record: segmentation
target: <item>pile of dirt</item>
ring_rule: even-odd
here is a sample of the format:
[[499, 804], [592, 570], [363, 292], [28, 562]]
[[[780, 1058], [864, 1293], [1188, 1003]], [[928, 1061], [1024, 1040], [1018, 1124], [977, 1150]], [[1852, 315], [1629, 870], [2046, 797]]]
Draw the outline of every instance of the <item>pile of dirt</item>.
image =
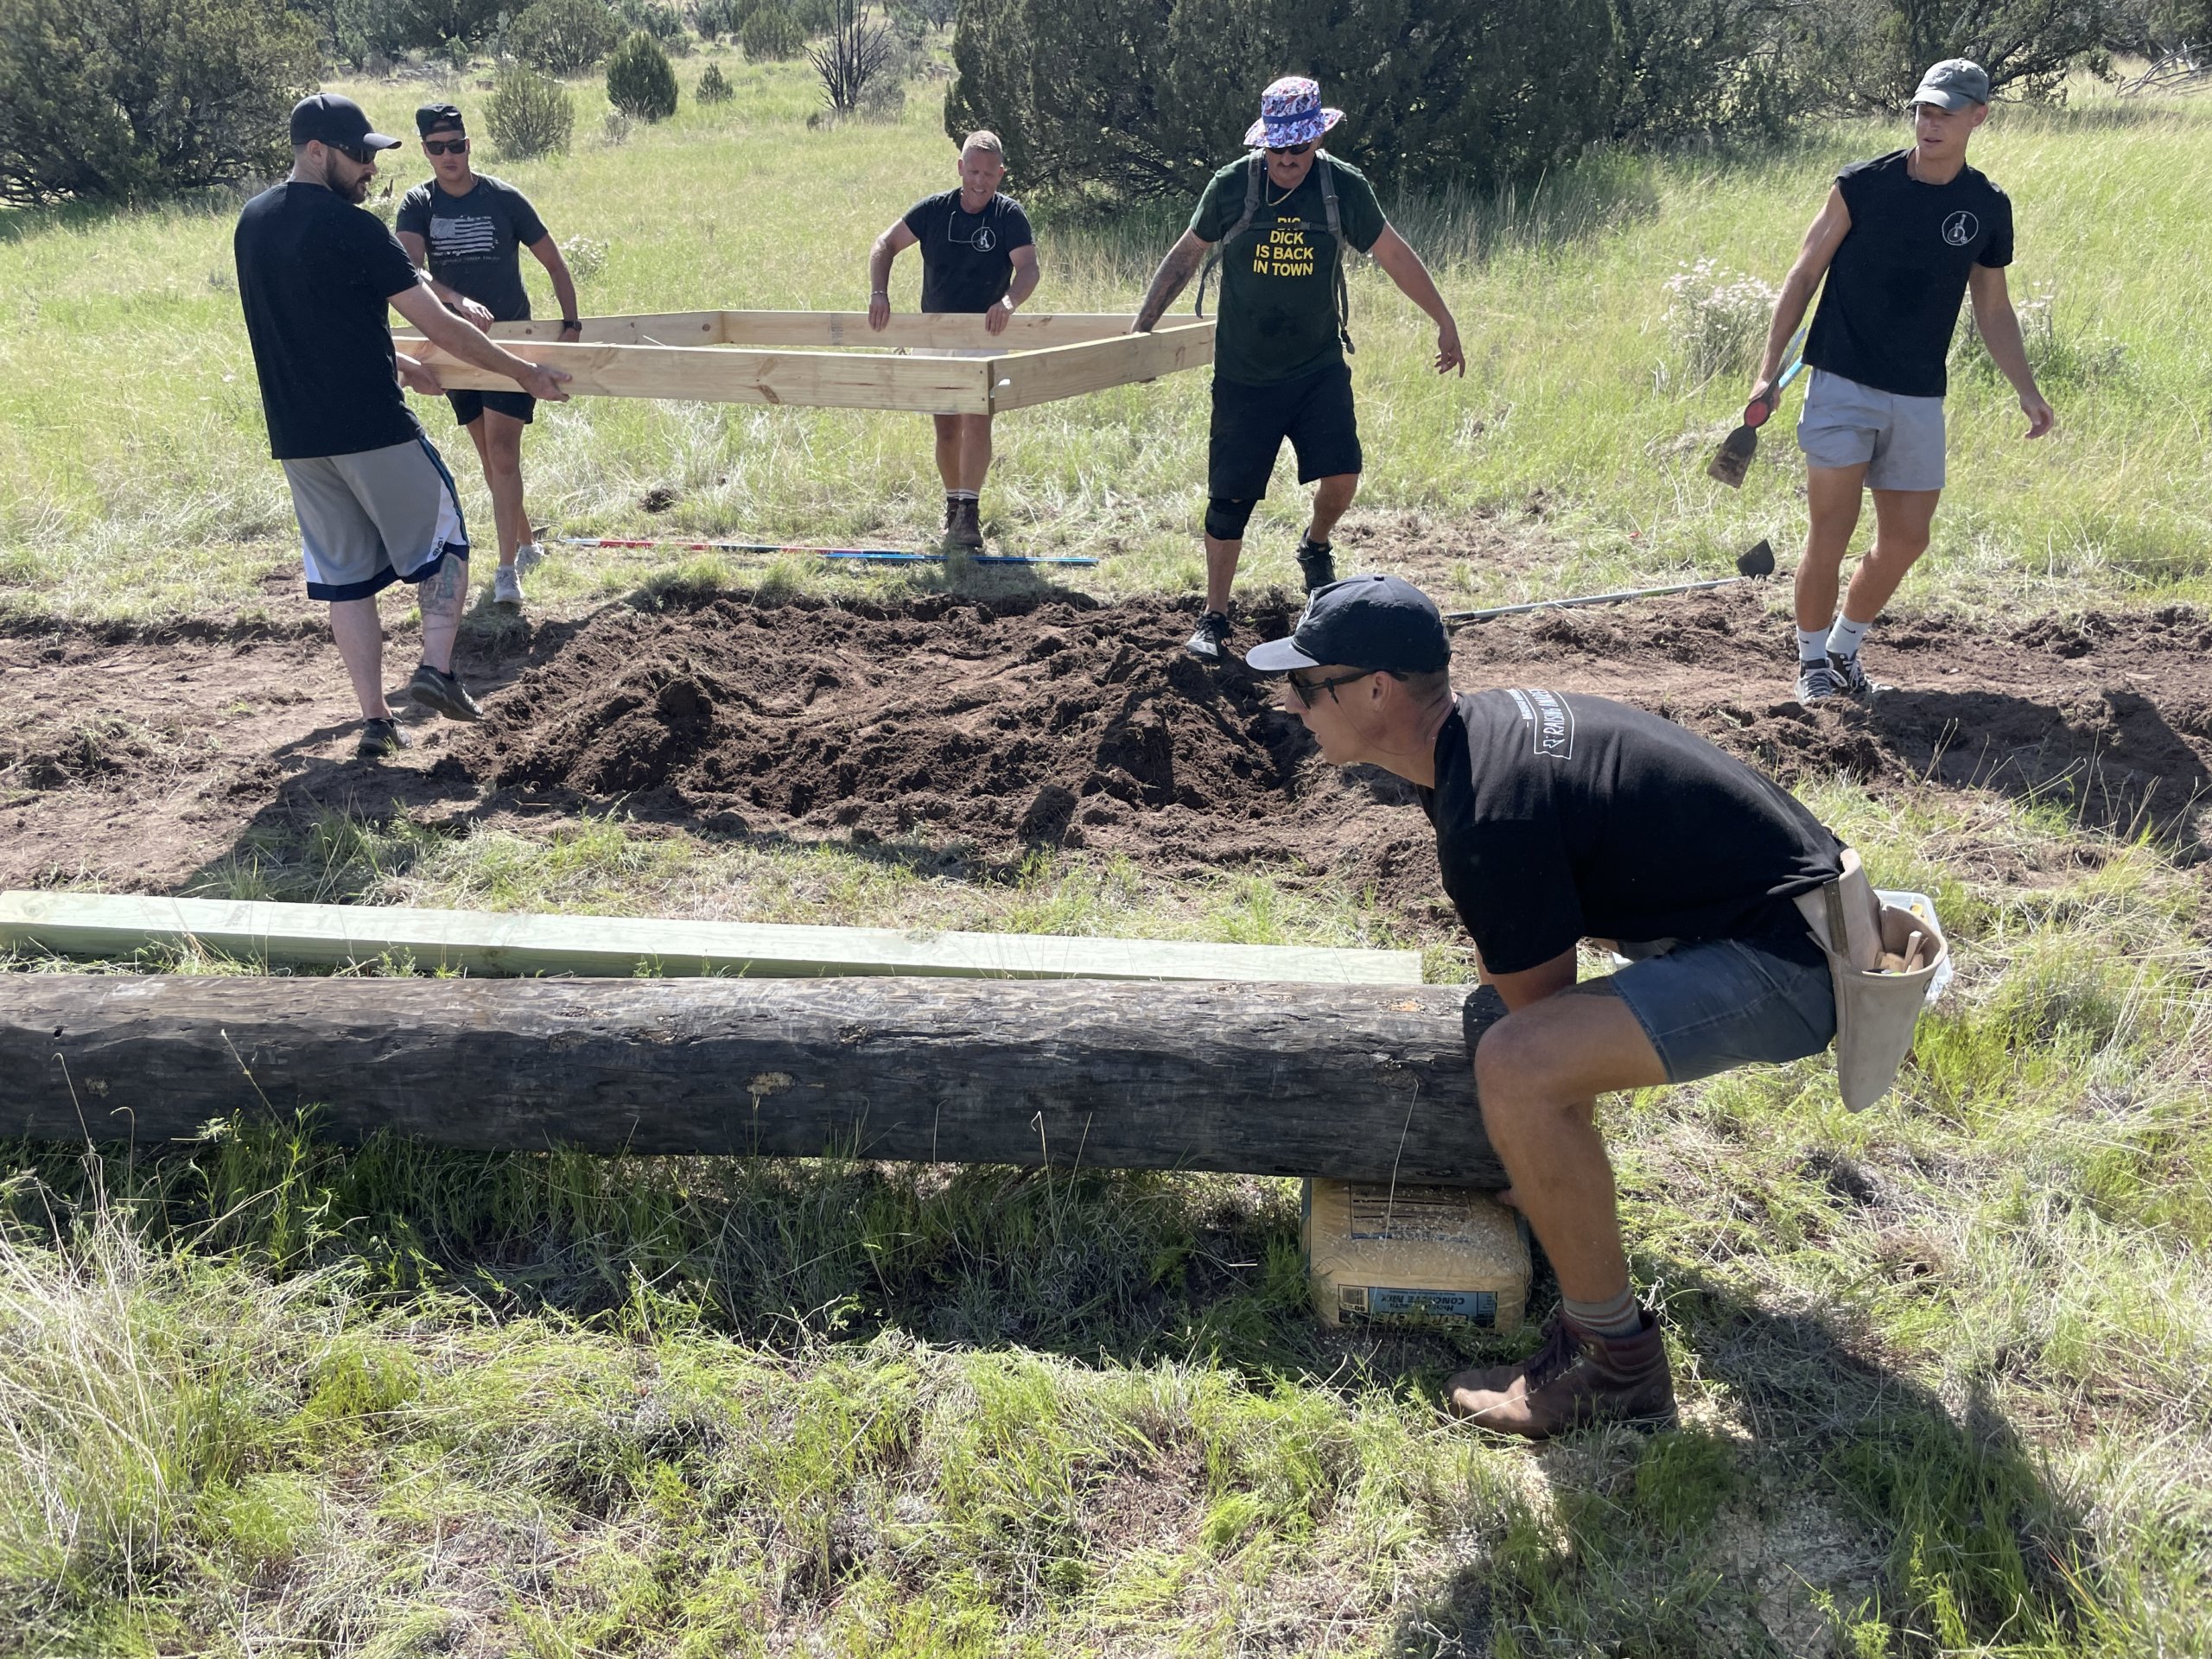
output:
[[[630, 810], [727, 833], [969, 843], [992, 851], [1034, 844], [1125, 852], [1154, 867], [1290, 860], [1323, 864], [1373, 835], [1357, 827], [1360, 807], [1381, 798], [1408, 804], [1411, 794], [1383, 775], [1351, 779], [1321, 763], [1301, 725], [1275, 706], [1273, 686], [1235, 664], [1211, 671], [1180, 652], [1191, 612], [1152, 600], [1106, 607], [1077, 599], [983, 602], [937, 598], [892, 608], [796, 601], [766, 609], [727, 599], [677, 614], [616, 613], [579, 635], [558, 658], [524, 674], [456, 758], [491, 789], [578, 806], [621, 798]], [[1258, 620], [1278, 633], [1290, 620], [1280, 611]]]
[[[1367, 889], [1414, 919], [1433, 919], [1440, 897], [1428, 828], [1408, 787], [1382, 772], [1327, 766], [1266, 680], [1183, 655], [1194, 605], [1147, 598], [1109, 604], [1058, 590], [998, 599], [931, 595], [895, 604], [682, 600], [472, 634], [460, 664], [487, 710], [476, 728], [409, 715], [417, 747], [385, 766], [353, 760], [352, 700], [327, 639], [114, 640], [79, 632], [0, 637], [0, 887], [66, 880], [165, 892], [339, 813], [460, 825], [613, 810], [713, 836], [879, 843], [945, 870], [1005, 868], [1036, 846], [1091, 849], [1164, 874], [1243, 868]], [[2201, 855], [2212, 799], [2212, 621], [2193, 608], [2044, 619], [1997, 630], [1923, 613], [1883, 623], [1866, 651], [1870, 671], [1899, 683], [1870, 704], [1797, 705], [1783, 588], [1750, 583], [1694, 596], [1505, 619], [1455, 634], [1455, 677], [1463, 687], [1528, 685], [1621, 698], [1671, 717], [1792, 783], [1847, 774], [1873, 787], [1988, 791], [2058, 805], [2087, 825], [2130, 835], [2147, 828]], [[1293, 601], [1277, 596], [1243, 613], [1235, 647], [1287, 631]]]

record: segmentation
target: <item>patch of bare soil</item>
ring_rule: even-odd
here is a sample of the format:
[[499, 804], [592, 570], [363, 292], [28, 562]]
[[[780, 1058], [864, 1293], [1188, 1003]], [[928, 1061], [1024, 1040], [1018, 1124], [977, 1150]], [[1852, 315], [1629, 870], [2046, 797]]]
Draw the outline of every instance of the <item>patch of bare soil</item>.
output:
[[[112, 639], [72, 633], [0, 636], [0, 886], [88, 879], [112, 887], [175, 892], [251, 836], [296, 828], [330, 810], [446, 821], [615, 808], [711, 836], [904, 845], [1000, 863], [1039, 844], [1122, 855], [1160, 874], [1244, 868], [1370, 883], [1413, 916], [1432, 916], [1438, 889], [1426, 823], [1408, 789], [1383, 774], [1330, 769], [1261, 681], [1234, 664], [1211, 672], [1180, 654], [1193, 606], [1150, 598], [1109, 605], [1056, 591], [988, 600], [934, 595], [897, 606], [712, 600], [652, 612], [627, 607], [472, 637], [461, 664], [487, 708], [481, 727], [410, 719], [417, 747], [383, 766], [353, 760], [351, 702], [334, 649], [324, 638]], [[1523, 616], [1460, 630], [1455, 649], [1462, 685], [1533, 684], [1619, 697], [1669, 715], [1789, 780], [1847, 773], [1879, 789], [1914, 783], [2053, 801], [2090, 826], [2126, 831], [2142, 825], [2201, 849], [2212, 776], [2212, 620], [2193, 609], [2037, 620], [2005, 630], [1907, 616], [1874, 635], [1869, 669], [1898, 684], [1869, 705], [1797, 706], [1788, 633], [1767, 590], [1749, 587], [1627, 606]], [[1236, 646], [1288, 627], [1292, 604], [1278, 597], [1247, 610]], [[396, 681], [413, 653], [397, 638], [387, 655]]]

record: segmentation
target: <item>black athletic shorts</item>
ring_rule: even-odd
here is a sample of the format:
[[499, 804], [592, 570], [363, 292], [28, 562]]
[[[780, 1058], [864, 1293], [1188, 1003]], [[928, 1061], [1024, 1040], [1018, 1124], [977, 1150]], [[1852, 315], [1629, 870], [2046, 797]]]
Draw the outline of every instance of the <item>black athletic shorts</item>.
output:
[[536, 399], [527, 393], [497, 391], [449, 391], [445, 394], [460, 426], [467, 427], [486, 409], [507, 415], [527, 425], [532, 423]]
[[1262, 499], [1282, 441], [1287, 437], [1294, 447], [1300, 484], [1333, 475], [1361, 473], [1363, 466], [1349, 364], [1339, 363], [1297, 378], [1259, 386], [1214, 379], [1209, 450], [1209, 495], [1241, 501]]

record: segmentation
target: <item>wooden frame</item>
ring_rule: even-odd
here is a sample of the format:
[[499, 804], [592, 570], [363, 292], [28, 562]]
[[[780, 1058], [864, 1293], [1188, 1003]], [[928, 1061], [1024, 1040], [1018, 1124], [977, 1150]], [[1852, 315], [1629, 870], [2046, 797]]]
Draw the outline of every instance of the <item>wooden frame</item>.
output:
[[[895, 314], [882, 332], [870, 331], [864, 312], [699, 311], [584, 319], [582, 341], [563, 344], [557, 319], [493, 325], [489, 333], [519, 356], [569, 372], [571, 394], [785, 405], [878, 409], [937, 414], [994, 414], [1139, 381], [1211, 363], [1214, 320], [1167, 319], [1148, 334], [1131, 334], [1128, 316], [1114, 314], [1015, 314], [1001, 334], [989, 334], [980, 315]], [[394, 335], [426, 362], [450, 390], [516, 390], [515, 382], [460, 361], [405, 328]], [[930, 355], [938, 352], [982, 353], [979, 356]]]

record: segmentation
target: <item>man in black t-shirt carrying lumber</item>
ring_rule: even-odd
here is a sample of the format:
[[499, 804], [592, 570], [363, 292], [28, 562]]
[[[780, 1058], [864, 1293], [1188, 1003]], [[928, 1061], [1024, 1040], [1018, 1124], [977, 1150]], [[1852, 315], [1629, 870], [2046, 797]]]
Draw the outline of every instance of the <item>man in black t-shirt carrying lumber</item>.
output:
[[[958, 160], [959, 188], [924, 198], [880, 235], [872, 247], [868, 264], [870, 327], [880, 332], [892, 315], [888, 286], [893, 261], [906, 247], [920, 246], [923, 268], [922, 313], [982, 314], [987, 333], [1001, 334], [1015, 309], [1033, 292], [1040, 277], [1032, 229], [1020, 203], [999, 193], [1006, 175], [1001, 140], [987, 129], [969, 134]], [[945, 492], [944, 540], [956, 546], [981, 549], [980, 493], [992, 458], [992, 414], [934, 415], [936, 458]]]
[[1331, 534], [1355, 496], [1363, 465], [1349, 363], [1347, 253], [1365, 252], [1437, 326], [1436, 372], [1465, 373], [1457, 323], [1421, 259], [1389, 224], [1366, 176], [1317, 147], [1344, 112], [1323, 106], [1318, 82], [1287, 75], [1264, 89], [1259, 118], [1243, 135], [1250, 153], [1220, 168], [1208, 183], [1186, 231], [1158, 266], [1133, 324], [1133, 332], [1148, 332], [1217, 246], [1221, 272], [1208, 453], [1209, 498], [1203, 521], [1207, 576], [1204, 611], [1185, 649], [1204, 662], [1218, 664], [1231, 629], [1229, 610], [1245, 530], [1287, 438], [1296, 458], [1299, 483], [1317, 485], [1310, 519], [1294, 554], [1307, 593], [1336, 579]]
[[477, 720], [480, 711], [451, 667], [465, 593], [469, 542], [451, 477], [404, 401], [398, 381], [427, 396], [442, 391], [434, 373], [411, 356], [397, 352], [386, 322], [389, 305], [441, 349], [518, 382], [536, 397], [564, 401], [566, 374], [522, 361], [441, 303], [389, 230], [360, 207], [381, 155], [401, 142], [375, 131], [353, 100], [325, 93], [301, 100], [289, 118], [295, 163], [288, 179], [246, 204], [233, 235], [238, 286], [274, 455], [283, 465], [301, 530], [308, 596], [329, 603], [332, 628], [365, 721], [357, 753], [377, 759], [407, 746], [383, 688], [383, 638], [375, 595], [396, 580], [417, 587], [423, 655], [409, 686], [411, 700], [455, 720]]
[[[2011, 200], [1965, 159], [1969, 137], [1988, 116], [1989, 78], [1978, 64], [1955, 58], [1931, 67], [1914, 94], [1914, 146], [1843, 168], [1783, 286], [1751, 400], [1770, 401], [1786, 349], [1815, 291], [1826, 280], [1803, 354], [1814, 373], [1797, 430], [1808, 463], [1809, 535], [1795, 577], [1801, 702], [1872, 692], [1859, 654], [1866, 633], [1926, 548], [1944, 480], [1946, 363], [1962, 296], [1971, 293], [1975, 326], [1997, 365], [2017, 391], [2031, 440], [2050, 431], [2056, 416], [2036, 385], [2003, 272], [2014, 256]], [[1873, 493], [1878, 531], [1837, 613], [1840, 566], [1859, 518], [1862, 487]]]
[[[1287, 675], [1283, 706], [1300, 717], [1331, 765], [1378, 765], [1414, 784], [1433, 825], [1443, 881], [1477, 947], [1482, 975], [1510, 1011], [1482, 1036], [1473, 1061], [1483, 1119], [1522, 1209], [1556, 1270], [1563, 1303], [1538, 1353], [1522, 1363], [1464, 1372], [1450, 1380], [1451, 1409], [1486, 1427], [1539, 1439], [1594, 1421], [1670, 1422], [1675, 1400], [1660, 1331], [1631, 1292], [1617, 1212], [1613, 1173], [1593, 1119], [1599, 1094], [1700, 1078], [1745, 1065], [1784, 1062], [1821, 1052], [1837, 1033], [1832, 971], [1794, 899], [1838, 879], [1844, 851], [1834, 835], [1779, 785], [1669, 721], [1601, 698], [1527, 688], [1453, 694], [1446, 625], [1432, 601], [1402, 578], [1363, 575], [1316, 590], [1291, 637], [1253, 648], [1249, 667]], [[1577, 946], [1590, 938], [1632, 961], [1609, 976], [1578, 982]]]
[[[416, 265], [429, 270], [431, 290], [440, 300], [479, 327], [530, 319], [532, 311], [519, 266], [519, 251], [525, 247], [546, 270], [562, 312], [561, 341], [582, 339], [575, 283], [560, 249], [526, 196], [500, 179], [474, 173], [470, 160], [471, 141], [457, 106], [435, 103], [416, 111], [416, 128], [435, 176], [408, 191], [394, 216], [398, 240]], [[534, 418], [535, 400], [524, 391], [453, 391], [445, 394], [458, 422], [474, 442], [493, 502], [499, 562], [494, 576], [493, 603], [503, 609], [519, 610], [524, 597], [520, 580], [541, 557], [526, 516], [520, 460], [522, 431]]]

